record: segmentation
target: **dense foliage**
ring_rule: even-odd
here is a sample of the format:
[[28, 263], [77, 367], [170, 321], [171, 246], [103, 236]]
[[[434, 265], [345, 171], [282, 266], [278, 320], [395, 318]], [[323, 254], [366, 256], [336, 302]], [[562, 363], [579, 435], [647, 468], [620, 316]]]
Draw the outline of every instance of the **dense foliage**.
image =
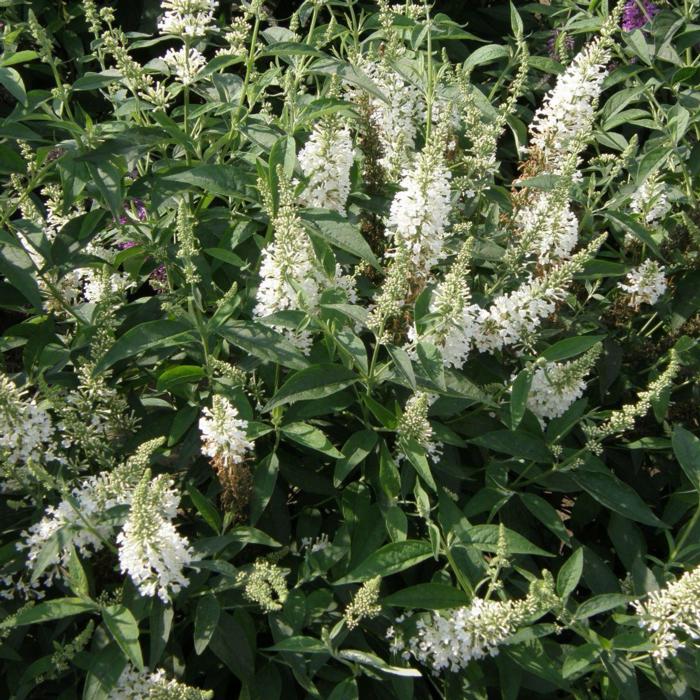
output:
[[0, 345], [0, 694], [7, 698], [118, 699], [287, 698], [692, 698], [700, 688], [700, 441], [697, 437], [700, 310], [700, 79], [698, 2], [552, 0], [526, 4], [307, 0], [303, 3], [197, 0], [127, 3], [6, 0], [1, 3], [0, 114], [0, 305], [3, 309]]

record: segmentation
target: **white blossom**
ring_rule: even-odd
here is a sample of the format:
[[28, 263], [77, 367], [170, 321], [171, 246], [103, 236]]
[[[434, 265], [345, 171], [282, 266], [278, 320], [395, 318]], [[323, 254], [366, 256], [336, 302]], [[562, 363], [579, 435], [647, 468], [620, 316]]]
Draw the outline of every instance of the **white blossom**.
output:
[[645, 179], [634, 193], [631, 199], [630, 208], [643, 219], [646, 224], [651, 224], [660, 219], [670, 210], [671, 206], [667, 198], [664, 184], [658, 180], [657, 176], [651, 175]]
[[148, 469], [133, 494], [130, 511], [122, 532], [117, 537], [121, 573], [128, 574], [142, 595], [150, 597], [157, 594], [163, 602], [168, 602], [171, 596], [189, 584], [182, 570], [191, 563], [193, 555], [188, 540], [177, 532], [172, 522], [175, 517], [180, 498], [169, 479], [163, 475], [151, 480]]
[[470, 605], [443, 612], [433, 612], [429, 620], [419, 619], [416, 624], [416, 632], [406, 644], [394, 628], [390, 628], [393, 651], [403, 652], [404, 659], [412, 655], [436, 674], [446, 670], [456, 672], [466, 667], [470, 661], [497, 655], [500, 646], [510, 637], [531, 617], [541, 614], [556, 602], [551, 576], [543, 571], [543, 580], [532, 582], [527, 598], [516, 601], [497, 601], [474, 598]]
[[414, 151], [418, 125], [424, 121], [426, 108], [424, 99], [419, 89], [409, 83], [398, 73], [384, 62], [362, 61], [360, 66], [376, 85], [387, 101], [373, 95], [369, 96], [370, 119], [377, 132], [384, 153], [379, 162], [391, 180], [409, 163], [409, 154]]
[[663, 267], [655, 260], [647, 259], [639, 266], [630, 271], [626, 277], [626, 281], [618, 283], [619, 287], [630, 295], [629, 305], [636, 309], [643, 303], [653, 305], [664, 294], [667, 288], [667, 283]]
[[[281, 311], [296, 310], [314, 311], [318, 306], [321, 293], [326, 289], [333, 287], [344, 289], [350, 301], [355, 300], [354, 281], [343, 274], [340, 266], [336, 265], [335, 274], [331, 279], [327, 276], [318, 263], [310, 240], [297, 213], [291, 187], [283, 180], [280, 184], [280, 200], [277, 212], [273, 218], [274, 240], [263, 249], [260, 271], [261, 280], [256, 297], [257, 303], [253, 312], [256, 317], [264, 317]], [[310, 331], [279, 327], [289, 340], [305, 353], [310, 352], [311, 336]]]
[[60, 460], [55, 429], [51, 416], [45, 408], [38, 404], [35, 398], [28, 398], [25, 390], [19, 388], [4, 374], [0, 373], [0, 460], [2, 467], [0, 474], [3, 478], [2, 491], [16, 487], [23, 476], [27, 474], [26, 465], [30, 463], [42, 464], [56, 460]]
[[139, 671], [129, 663], [121, 673], [116, 684], [110, 691], [107, 700], [210, 700], [213, 696], [213, 691], [205, 691], [189, 686], [167, 677], [162, 669], [151, 672], [147, 669]]
[[[435, 289], [431, 297], [429, 309], [432, 318], [426, 330], [419, 334], [416, 326], [411, 326], [408, 332], [409, 340], [414, 343], [421, 341], [432, 343], [440, 350], [443, 358], [443, 364], [447, 367], [462, 368], [473, 346], [474, 338], [479, 328], [476, 322], [479, 306], [470, 303], [471, 293], [467, 280], [469, 259], [471, 252], [471, 245], [469, 239], [463, 246], [449, 271]], [[410, 355], [414, 352], [409, 348]]]
[[660, 590], [651, 592], [645, 600], [638, 600], [633, 603], [641, 627], [649, 634], [652, 645], [652, 657], [659, 661], [675, 657], [678, 650], [696, 645], [700, 637], [700, 566], [691, 571], [685, 572], [680, 578]]
[[529, 243], [528, 247], [541, 265], [568, 258], [578, 242], [578, 221], [566, 198], [547, 192], [541, 192], [533, 196], [527, 205], [518, 210], [517, 223], [520, 237]]
[[431, 267], [444, 257], [443, 249], [451, 206], [450, 197], [450, 173], [442, 156], [443, 141], [438, 137], [429, 141], [414, 163], [405, 170], [400, 183], [401, 189], [393, 199], [387, 224], [386, 235], [391, 237], [394, 246], [408, 249], [416, 269], [414, 274], [418, 277], [426, 277], [430, 271]]
[[181, 47], [177, 50], [170, 48], [166, 53], [163, 60], [178, 80], [184, 85], [188, 85], [194, 82], [198, 73], [206, 64], [206, 59], [203, 54], [194, 48]]
[[308, 141], [300, 152], [298, 158], [302, 170], [308, 181], [300, 197], [301, 203], [305, 206], [329, 209], [344, 215], [347, 198], [350, 191], [350, 172], [354, 157], [352, 139], [349, 128], [326, 120], [314, 126]]
[[239, 463], [245, 459], [246, 453], [253, 449], [253, 443], [246, 439], [247, 421], [238, 417], [238, 409], [223, 396], [215, 395], [212, 402], [212, 408], [204, 408], [198, 424], [202, 435], [203, 451], [208, 457], [221, 459], [224, 464]]
[[564, 414], [569, 407], [579, 398], [583, 395], [586, 385], [586, 378], [599, 354], [599, 346], [595, 346], [580, 358], [565, 363], [557, 362], [547, 362], [542, 366], [537, 367], [533, 373], [526, 406], [542, 421], [558, 417]]
[[592, 128], [603, 81], [607, 74], [607, 68], [610, 58], [607, 39], [601, 37], [597, 37], [578, 53], [564, 73], [559, 76], [553, 89], [545, 96], [542, 106], [537, 111], [530, 127], [531, 148], [534, 147], [545, 161], [543, 171], [558, 173], [562, 158], [568, 154], [580, 151]]
[[213, 16], [218, 4], [218, 0], [162, 0], [161, 7], [163, 14], [158, 23], [158, 28], [161, 34], [168, 34], [180, 36], [195, 37], [203, 36], [212, 24]]

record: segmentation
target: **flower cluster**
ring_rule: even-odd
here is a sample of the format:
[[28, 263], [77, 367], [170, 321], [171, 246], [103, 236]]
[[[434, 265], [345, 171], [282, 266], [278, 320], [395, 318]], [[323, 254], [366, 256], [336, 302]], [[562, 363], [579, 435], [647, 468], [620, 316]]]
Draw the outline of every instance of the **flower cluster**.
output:
[[[84, 479], [68, 493], [58, 505], [47, 507], [44, 516], [22, 533], [23, 540], [18, 544], [18, 549], [27, 550], [26, 564], [29, 570], [35, 573], [34, 582], [27, 586], [21, 580], [15, 584], [24, 595], [31, 593], [41, 598], [44, 594], [39, 588], [51, 586], [56, 579], [63, 579], [63, 571], [67, 568], [74, 549], [86, 559], [101, 550], [112, 537], [117, 524], [110, 516], [111, 509], [131, 504], [133, 491], [147, 466], [150, 456], [162, 443], [162, 439], [155, 439], [142, 444], [132, 456], [112, 471], [104, 471]], [[7, 597], [13, 593], [11, 588], [2, 593]], [[35, 571], [40, 562], [42, 571]]]
[[385, 100], [373, 95], [369, 97], [370, 119], [372, 125], [377, 131], [383, 152], [379, 162], [391, 180], [409, 164], [409, 154], [414, 151], [418, 125], [425, 115], [425, 103], [421, 92], [407, 81], [384, 61], [375, 61], [363, 59], [359, 65], [372, 80], [384, 96]]
[[621, 27], [624, 31], [630, 32], [643, 27], [658, 13], [659, 7], [650, 0], [627, 0], [624, 4]]
[[218, 4], [218, 0], [162, 0], [161, 8], [164, 13], [158, 23], [158, 28], [161, 34], [169, 34], [184, 37], [198, 37], [203, 36], [212, 24], [213, 16]]
[[298, 155], [298, 160], [304, 174], [308, 181], [300, 197], [300, 201], [304, 206], [330, 209], [344, 215], [347, 198], [350, 191], [350, 172], [354, 158], [352, 139], [349, 128], [334, 121], [321, 121], [315, 126], [307, 142]]
[[406, 403], [398, 428], [398, 434], [403, 441], [414, 441], [424, 449], [433, 461], [438, 461], [442, 451], [442, 444], [433, 440], [433, 430], [427, 417], [430, 404], [430, 397], [424, 392], [417, 392], [410, 397]]
[[[352, 301], [355, 297], [352, 279], [343, 275], [340, 266], [336, 266], [334, 278], [327, 276], [318, 263], [311, 241], [305, 230], [298, 214], [292, 188], [279, 170], [280, 186], [278, 210], [271, 220], [275, 235], [274, 240], [263, 249], [260, 270], [261, 281], [256, 295], [257, 303], [254, 309], [254, 316], [263, 317], [282, 311], [297, 310], [313, 311], [317, 308], [322, 290], [334, 287], [344, 289]], [[287, 337], [302, 350], [308, 353], [311, 343], [310, 331], [280, 327]]]
[[168, 678], [162, 668], [151, 673], [147, 668], [140, 672], [129, 663], [121, 673], [117, 682], [107, 697], [108, 700], [212, 700], [214, 691], [204, 691]]
[[199, 423], [199, 428], [202, 435], [203, 451], [208, 457], [221, 459], [225, 463], [235, 463], [243, 461], [247, 453], [253, 449], [253, 444], [246, 437], [247, 421], [239, 418], [238, 410], [229, 400], [222, 396], [214, 395], [212, 402], [212, 408], [204, 408]]
[[431, 316], [425, 331], [420, 334], [415, 326], [409, 329], [409, 339], [415, 342], [422, 341], [433, 343], [441, 352], [444, 366], [461, 368], [467, 360], [477, 329], [476, 318], [480, 307], [470, 303], [471, 293], [466, 280], [471, 252], [471, 242], [468, 238], [449, 271], [433, 291], [429, 309]]
[[646, 224], [652, 224], [661, 219], [667, 214], [671, 207], [666, 194], [666, 189], [663, 183], [658, 178], [658, 174], [654, 174], [647, 177], [633, 194], [631, 199], [630, 206], [633, 212], [639, 215]]
[[206, 59], [203, 54], [193, 47], [182, 47], [179, 49], [169, 49], [163, 57], [163, 60], [177, 80], [185, 86], [192, 84], [196, 79], [197, 75], [206, 64]]
[[618, 286], [629, 295], [629, 305], [636, 309], [643, 303], [654, 305], [667, 289], [667, 283], [663, 267], [655, 260], [647, 259], [639, 266], [630, 271], [626, 278], [626, 282], [621, 282]]
[[257, 559], [250, 571], [238, 573], [236, 582], [243, 587], [244, 596], [261, 607], [263, 611], [268, 613], [280, 610], [287, 598], [288, 592], [285, 573], [279, 566], [264, 559]]
[[193, 554], [187, 539], [178, 534], [172, 522], [176, 514], [180, 496], [172, 487], [172, 483], [165, 475], [151, 479], [150, 470], [146, 470], [133, 493], [130, 511], [122, 531], [117, 538], [121, 571], [129, 575], [142, 595], [151, 597], [157, 594], [163, 602], [168, 602], [171, 594], [175, 594], [189, 584], [182, 570], [191, 563]]
[[497, 655], [500, 646], [510, 637], [530, 618], [541, 615], [556, 604], [557, 599], [550, 575], [532, 584], [527, 598], [517, 601], [494, 601], [475, 598], [469, 606], [457, 608], [448, 613], [435, 612], [428, 621], [421, 619], [416, 622], [416, 634], [405, 643], [397, 635], [394, 629], [390, 628], [388, 635], [395, 640], [392, 647], [407, 657], [411, 655], [428, 667], [436, 674], [446, 670], [456, 672], [466, 667], [470, 661]]
[[381, 576], [376, 576], [363, 584], [356, 594], [351, 602], [346, 608], [344, 612], [344, 618], [347, 625], [348, 629], [352, 630], [359, 626], [360, 622], [364, 619], [377, 617], [381, 611], [381, 605], [378, 603], [381, 580]]
[[3, 481], [1, 490], [6, 491], [15, 487], [28, 476], [27, 465], [33, 463], [40, 464], [59, 459], [55, 430], [51, 416], [34, 398], [28, 398], [26, 390], [20, 389], [5, 375], [0, 372], [0, 460], [2, 464], [0, 475]]
[[685, 573], [680, 578], [660, 590], [651, 592], [645, 600], [637, 600], [633, 604], [639, 619], [639, 626], [649, 633], [652, 646], [652, 657], [659, 661], [675, 657], [679, 649], [695, 646], [700, 638], [700, 566]]
[[604, 37], [597, 37], [576, 56], [563, 74], [558, 77], [555, 87], [545, 96], [542, 106], [538, 109], [530, 126], [531, 142], [530, 150], [537, 149], [536, 157], [541, 158], [544, 172], [559, 173], [561, 158], [569, 153], [579, 151], [591, 131], [603, 82], [607, 74], [607, 66], [610, 56], [607, 42]]
[[542, 421], [558, 417], [564, 414], [574, 401], [582, 396], [585, 389], [587, 376], [600, 353], [600, 346], [596, 345], [579, 359], [564, 363], [552, 362], [547, 362], [542, 366], [536, 368], [533, 374], [527, 401], [527, 407]]
[[450, 195], [450, 172], [444, 160], [444, 140], [440, 131], [436, 129], [436, 135], [429, 141], [413, 163], [404, 172], [400, 183], [401, 191], [397, 193], [392, 202], [386, 230], [395, 248], [409, 249], [415, 269], [414, 276], [420, 279], [427, 277], [433, 265], [444, 257], [443, 248], [451, 206]]

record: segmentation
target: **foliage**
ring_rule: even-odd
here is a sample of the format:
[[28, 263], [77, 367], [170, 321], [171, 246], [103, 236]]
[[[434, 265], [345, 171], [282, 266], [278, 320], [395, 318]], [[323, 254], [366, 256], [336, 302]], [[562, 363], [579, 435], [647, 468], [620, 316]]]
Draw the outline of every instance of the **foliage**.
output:
[[0, 260], [2, 321], [0, 395], [0, 542], [2, 695], [13, 698], [396, 698], [461, 697], [690, 698], [699, 690], [700, 441], [697, 437], [700, 281], [698, 4], [557, 0], [511, 6], [444, 4], [306, 0], [288, 17], [285, 3], [168, 0], [135, 4], [2, 2]]

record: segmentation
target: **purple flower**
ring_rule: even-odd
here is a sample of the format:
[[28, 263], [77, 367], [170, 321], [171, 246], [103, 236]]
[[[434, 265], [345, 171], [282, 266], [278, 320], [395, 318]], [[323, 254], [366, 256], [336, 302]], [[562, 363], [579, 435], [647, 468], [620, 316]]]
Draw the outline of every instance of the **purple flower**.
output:
[[119, 250], [123, 250], [131, 248], [137, 245], [137, 243], [133, 241], [125, 241], [127, 242], [123, 242], [117, 243], [117, 247]]
[[658, 6], [649, 0], [627, 0], [624, 6], [621, 25], [623, 30], [629, 32], [639, 29], [648, 23], [659, 10]]
[[559, 29], [553, 30], [551, 35], [547, 42], [547, 48], [550, 57], [555, 60], [560, 60], [565, 57], [561, 54], [569, 54], [573, 49], [575, 43], [573, 37], [565, 34], [564, 35], [563, 39], [559, 39], [563, 32]]
[[[146, 220], [147, 216], [147, 210], [143, 201], [137, 198], [136, 198], [130, 202], [125, 202], [123, 207], [127, 213], [135, 213], [138, 220], [142, 222]], [[129, 217], [125, 214], [118, 218], [118, 222], [122, 225], [129, 223]]]

